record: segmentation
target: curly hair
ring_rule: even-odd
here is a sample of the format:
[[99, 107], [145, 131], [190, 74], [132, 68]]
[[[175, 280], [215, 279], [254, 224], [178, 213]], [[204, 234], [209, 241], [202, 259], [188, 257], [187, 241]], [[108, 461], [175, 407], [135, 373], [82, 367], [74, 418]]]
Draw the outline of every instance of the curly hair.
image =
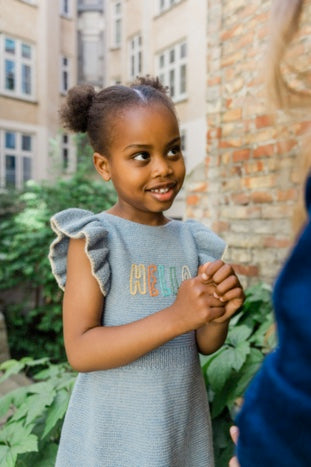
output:
[[90, 142], [94, 150], [102, 154], [109, 154], [109, 147], [111, 140], [111, 131], [114, 119], [120, 115], [124, 110], [135, 105], [146, 105], [152, 103], [159, 103], [164, 105], [176, 116], [174, 105], [168, 94], [167, 88], [163, 86], [159, 79], [148, 75], [144, 77], [139, 77], [127, 86], [121, 85], [113, 85], [96, 92], [93, 86], [87, 84], [75, 86], [69, 90], [66, 100], [60, 110], [60, 118], [64, 128], [76, 132], [87, 133]]

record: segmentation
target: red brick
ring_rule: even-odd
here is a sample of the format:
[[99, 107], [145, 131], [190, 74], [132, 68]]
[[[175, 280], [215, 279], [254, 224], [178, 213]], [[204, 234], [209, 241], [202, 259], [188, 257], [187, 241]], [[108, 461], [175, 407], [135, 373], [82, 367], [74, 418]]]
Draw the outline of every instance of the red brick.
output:
[[293, 147], [297, 146], [298, 143], [297, 140], [285, 140], [287, 141], [282, 141], [277, 143], [277, 152], [278, 154], [282, 154], [290, 152]]
[[297, 190], [293, 188], [294, 189], [283, 190], [279, 190], [277, 194], [277, 197], [278, 201], [286, 201], [297, 200], [297, 196], [298, 196]]
[[226, 122], [240, 120], [242, 117], [242, 109], [240, 108], [234, 108], [236, 109], [231, 109], [224, 113], [223, 116], [223, 122]]
[[263, 243], [264, 247], [273, 248], [288, 248], [291, 244], [290, 240], [287, 238], [277, 238], [269, 236], [270, 237], [266, 237], [263, 239]]
[[248, 194], [241, 192], [243, 193], [235, 193], [231, 195], [231, 200], [232, 200], [234, 204], [243, 205], [248, 205], [249, 203], [249, 195], [246, 195]]
[[270, 203], [274, 200], [273, 199], [272, 195], [268, 192], [264, 191], [266, 192], [254, 192], [251, 194], [251, 198], [254, 203], [262, 204], [263, 203]]
[[215, 221], [212, 226], [212, 230], [216, 233], [219, 233], [224, 232], [229, 230], [230, 224], [228, 222], [220, 221]]
[[200, 197], [196, 195], [189, 195], [191, 196], [187, 196], [186, 201], [187, 205], [194, 206], [198, 204], [200, 200]]
[[242, 143], [241, 139], [239, 138], [229, 138], [231, 139], [224, 140], [220, 140], [219, 143], [219, 148], [225, 148], [240, 147]]
[[295, 132], [297, 136], [301, 135], [311, 130], [311, 122], [304, 122], [297, 124], [295, 127]]
[[217, 85], [221, 83], [221, 78], [220, 76], [216, 76], [212, 78], [209, 78], [208, 81], [208, 85], [211, 86]]
[[248, 149], [240, 149], [242, 150], [234, 151], [233, 154], [233, 162], [236, 162], [248, 160], [250, 157], [250, 150]]
[[274, 117], [270, 115], [262, 115], [257, 117], [256, 116], [255, 122], [257, 130], [258, 129], [260, 129], [260, 128], [273, 125], [275, 121]]
[[243, 28], [242, 25], [239, 24], [231, 29], [228, 29], [221, 34], [221, 41], [224, 41], [240, 34], [243, 32]]
[[268, 144], [266, 145], [260, 146], [255, 149], [254, 148], [253, 155], [256, 158], [260, 157], [264, 157], [268, 156], [270, 157], [274, 155], [275, 151], [275, 145], [273, 144]]
[[236, 273], [250, 277], [254, 277], [258, 276], [259, 272], [258, 266], [252, 265], [232, 264], [234, 265], [232, 265]]

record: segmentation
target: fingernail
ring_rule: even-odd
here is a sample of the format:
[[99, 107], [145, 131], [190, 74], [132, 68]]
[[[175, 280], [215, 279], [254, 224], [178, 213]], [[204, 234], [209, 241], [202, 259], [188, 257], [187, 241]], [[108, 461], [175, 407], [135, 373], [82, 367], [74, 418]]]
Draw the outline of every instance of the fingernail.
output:
[[214, 297], [221, 300], [220, 298], [216, 293], [215, 291], [213, 294]]
[[202, 273], [201, 277], [203, 278], [201, 279], [207, 280], [208, 278], [208, 277], [206, 273]]

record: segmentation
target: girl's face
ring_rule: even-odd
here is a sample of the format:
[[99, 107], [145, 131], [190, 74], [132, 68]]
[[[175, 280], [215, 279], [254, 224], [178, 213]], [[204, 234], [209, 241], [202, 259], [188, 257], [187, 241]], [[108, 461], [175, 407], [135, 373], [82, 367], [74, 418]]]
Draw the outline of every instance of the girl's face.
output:
[[109, 157], [95, 153], [94, 158], [95, 167], [105, 180], [111, 179], [118, 194], [118, 203], [108, 212], [138, 223], [153, 225], [160, 225], [168, 222], [163, 214], [172, 204], [182, 186], [185, 174], [185, 169], [177, 120], [171, 111], [162, 104], [155, 103], [149, 105], [135, 106], [125, 110], [112, 125], [113, 135]]

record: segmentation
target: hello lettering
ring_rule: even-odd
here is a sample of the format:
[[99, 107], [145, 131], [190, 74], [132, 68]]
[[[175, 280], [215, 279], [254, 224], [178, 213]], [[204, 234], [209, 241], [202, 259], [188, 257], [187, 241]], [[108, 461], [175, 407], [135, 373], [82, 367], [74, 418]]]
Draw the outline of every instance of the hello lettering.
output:
[[151, 265], [137, 264], [132, 264], [131, 266], [129, 283], [130, 287], [130, 295], [138, 295], [136, 294], [144, 295], [149, 294], [151, 297], [176, 295], [182, 281], [191, 278], [191, 274], [188, 266], [184, 264], [179, 272], [175, 266], [169, 266], [150, 264]]

